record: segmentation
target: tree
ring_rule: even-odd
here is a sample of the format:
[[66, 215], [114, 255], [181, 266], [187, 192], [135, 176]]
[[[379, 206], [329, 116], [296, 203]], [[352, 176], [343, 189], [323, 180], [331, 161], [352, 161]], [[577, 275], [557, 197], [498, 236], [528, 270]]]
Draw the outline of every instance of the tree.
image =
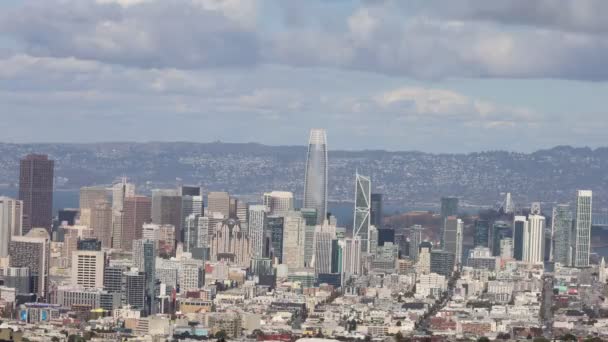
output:
[[537, 337], [533, 339], [533, 342], [549, 342], [551, 341], [546, 338], [541, 336], [542, 337]]
[[563, 335], [560, 339], [564, 341], [576, 341], [578, 340], [576, 336], [572, 334], [568, 333], [564, 335]]
[[487, 337], [484, 336], [479, 338], [478, 337], [477, 342], [490, 342], [490, 339]]
[[218, 331], [215, 335], [215, 338], [219, 339], [218, 340], [218, 341], [222, 340], [226, 340], [225, 339], [227, 336], [226, 332], [223, 330]]
[[58, 337], [55, 336], [54, 335], [51, 339], [52, 342], [58, 342], [60, 341]]

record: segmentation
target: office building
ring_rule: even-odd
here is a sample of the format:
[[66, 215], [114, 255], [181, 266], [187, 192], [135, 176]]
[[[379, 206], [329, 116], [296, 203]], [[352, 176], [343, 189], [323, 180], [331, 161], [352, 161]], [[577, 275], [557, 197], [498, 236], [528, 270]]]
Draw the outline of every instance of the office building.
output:
[[294, 210], [294, 197], [292, 192], [282, 191], [271, 191], [273, 192], [263, 193], [263, 203], [268, 209], [268, 214], [274, 216], [281, 216], [285, 214], [289, 211]]
[[322, 224], [327, 214], [327, 201], [328, 189], [327, 185], [328, 175], [328, 156], [326, 131], [322, 129], [311, 129], [307, 155], [305, 179], [303, 207], [316, 209], [317, 213], [317, 224]]
[[175, 226], [168, 224], [161, 225], [157, 224], [144, 224], [143, 227], [142, 238], [154, 241], [158, 254], [162, 256], [169, 256], [173, 255], [175, 250], [176, 241]]
[[314, 234], [314, 268], [316, 274], [320, 274], [331, 273], [332, 263], [332, 243], [336, 237], [335, 229], [336, 227], [332, 225], [326, 220], [323, 225], [317, 225]]
[[458, 215], [459, 205], [459, 199], [456, 197], [442, 197], [441, 200], [441, 216], [444, 220], [445, 219], [451, 216], [456, 216]]
[[388, 242], [393, 243], [395, 243], [395, 231], [394, 229], [386, 228], [381, 228], [379, 229], [378, 230], [378, 246], [384, 246], [384, 244]]
[[451, 276], [454, 270], [454, 266], [456, 262], [455, 256], [453, 252], [444, 250], [430, 250], [430, 272], [439, 274], [445, 276], [446, 278]]
[[368, 252], [369, 248], [370, 207], [371, 185], [370, 177], [363, 176], [357, 173], [355, 181], [355, 200], [354, 219], [353, 236], [358, 236], [362, 242], [363, 252]]
[[416, 272], [419, 274], [429, 274], [431, 271], [431, 255], [432, 245], [429, 241], [424, 241], [419, 244], [418, 260], [416, 263]]
[[104, 289], [109, 292], [114, 293], [123, 293], [125, 290], [125, 272], [127, 271], [127, 267], [123, 265], [106, 265], [104, 269]]
[[209, 218], [198, 214], [190, 214], [186, 219], [186, 224], [184, 232], [184, 240], [183, 247], [185, 252], [191, 252], [197, 248], [209, 248], [210, 244], [209, 235]]
[[[72, 226], [76, 224], [76, 218], [78, 217], [79, 211], [78, 209], [72, 208], [65, 208], [67, 209], [62, 209], [58, 211], [58, 221], [59, 225]], [[22, 235], [20, 234], [14, 234], [17, 235]]]
[[72, 253], [71, 280], [72, 285], [76, 285], [85, 288], [103, 288], [104, 282], [105, 253], [100, 251], [91, 251], [79, 250]]
[[23, 294], [28, 294], [33, 293], [32, 284], [34, 280], [31, 275], [29, 267], [0, 267], [0, 279], [5, 287], [14, 288], [16, 295]]
[[463, 234], [464, 224], [462, 220], [454, 216], [450, 216], [445, 219], [445, 226], [443, 234], [443, 244], [442, 246], [444, 251], [451, 253], [455, 256], [455, 262], [458, 266], [462, 264], [463, 242]]
[[256, 258], [260, 258], [264, 256], [264, 233], [266, 229], [266, 223], [267, 211], [268, 209], [266, 205], [251, 205], [249, 208], [249, 213], [248, 232], [249, 238], [251, 245], [251, 251], [252, 257]]
[[592, 190], [578, 190], [576, 198], [576, 207], [573, 237], [573, 255], [572, 259], [574, 267], [589, 267], [590, 242], [592, 219]]
[[83, 187], [80, 189], [79, 206], [80, 216], [80, 220], [79, 224], [83, 225], [90, 226], [91, 221], [91, 212], [94, 207], [99, 203], [108, 201], [108, 193], [106, 189], [102, 187], [93, 186], [95, 187]]
[[180, 230], [182, 225], [182, 198], [179, 194], [178, 190], [168, 189], [158, 189], [152, 191], [151, 219], [153, 223], [161, 225], [172, 225], [176, 231], [175, 235], [178, 242], [182, 242], [182, 234]]
[[74, 310], [80, 307], [86, 307], [90, 310], [101, 309], [111, 312], [115, 309], [121, 308], [121, 296], [117, 293], [110, 293], [101, 289], [97, 289], [85, 288], [77, 286], [61, 286], [57, 288], [56, 303], [62, 307]]
[[28, 267], [34, 280], [32, 288], [33, 292], [40, 298], [45, 298], [48, 294], [48, 274], [50, 258], [50, 239], [47, 230], [42, 228], [33, 228], [24, 236], [13, 236], [9, 245], [10, 263], [10, 267]]
[[86, 238], [84, 239], [79, 239], [77, 242], [77, 250], [80, 251], [101, 251], [102, 247], [101, 241], [96, 238]]
[[282, 264], [283, 250], [283, 244], [284, 218], [279, 216], [267, 216], [267, 228], [270, 234], [270, 257], [278, 259], [278, 264]]
[[207, 213], [220, 213], [225, 217], [223, 218], [228, 218], [230, 214], [230, 195], [226, 192], [209, 192], [207, 195]]
[[538, 215], [529, 215], [527, 223], [524, 232], [523, 261], [528, 263], [535, 264], [543, 263], [545, 252], [545, 230], [546, 226], [545, 217]]
[[513, 239], [511, 238], [505, 238], [501, 240], [500, 241], [500, 252], [499, 256], [504, 260], [509, 260], [513, 259]]
[[250, 263], [251, 256], [250, 243], [250, 238], [245, 230], [243, 230], [238, 219], [230, 218], [223, 221], [219, 229], [215, 231], [211, 238], [211, 243], [210, 250], [212, 261], [224, 261], [232, 263], [236, 265], [247, 267]]
[[198, 215], [202, 217], [204, 214], [204, 206], [203, 197], [199, 195], [182, 195], [182, 203], [181, 207], [182, 209], [181, 218], [182, 220], [180, 229], [178, 231], [181, 235], [178, 241], [185, 242], [185, 236], [186, 232], [187, 220], [191, 215]]
[[0, 197], [0, 259], [9, 256], [9, 247], [11, 239], [13, 235], [20, 236], [21, 234], [23, 216], [22, 209], [23, 203], [21, 201], [6, 197]]
[[422, 241], [422, 233], [424, 230], [421, 225], [415, 225], [410, 228], [409, 241], [409, 257], [415, 262], [417, 262], [420, 249], [420, 245]]
[[481, 219], [476, 219], [474, 225], [474, 247], [489, 247], [490, 226], [488, 221]]
[[499, 265], [499, 261], [498, 257], [492, 256], [492, 252], [489, 248], [485, 247], [476, 247], [469, 251], [469, 255], [467, 261], [467, 266], [471, 267], [475, 269], [486, 269], [491, 271], [495, 271]]
[[495, 221], [492, 227], [492, 252], [494, 257], [500, 255], [500, 241], [505, 238], [513, 238], [513, 234], [512, 227], [507, 222], [501, 221]]
[[373, 225], [379, 229], [382, 229], [383, 219], [383, 195], [379, 193], [371, 193], [370, 214], [370, 225]]
[[145, 274], [142, 272], [130, 271], [125, 273], [125, 303], [130, 306], [135, 310], [143, 311], [145, 309], [146, 297], [146, 283]]
[[352, 238], [347, 238], [343, 240], [344, 244], [342, 248], [343, 252], [343, 257], [342, 272], [348, 277], [353, 275], [357, 275], [362, 274], [363, 269], [362, 260], [362, 245], [363, 243], [359, 236], [356, 236]]
[[515, 260], [522, 261], [524, 260], [524, 251], [525, 239], [528, 223], [526, 216], [515, 216], [513, 226], [513, 257]]
[[121, 232], [121, 248], [126, 251], [132, 251], [132, 244], [133, 240], [140, 239], [142, 238], [143, 224], [151, 222], [151, 198], [144, 196], [134, 196], [124, 198], [124, 205], [122, 217]]
[[183, 197], [185, 196], [198, 197], [202, 197], [203, 193], [202, 188], [199, 186], [183, 185], [178, 188], [178, 194]]
[[100, 241], [103, 248], [112, 248], [112, 209], [111, 204], [107, 201], [97, 201], [90, 210], [90, 222], [89, 226], [93, 231], [93, 235]]
[[553, 249], [552, 253], [554, 262], [566, 266], [571, 265], [571, 258], [572, 254], [571, 247], [573, 222], [572, 213], [568, 205], [558, 205], [553, 208], [552, 223]]
[[113, 211], [117, 211], [119, 212], [123, 210], [124, 206], [124, 202], [125, 198], [130, 197], [135, 197], [135, 185], [132, 183], [128, 183], [126, 178], [123, 177], [120, 182], [116, 183], [112, 186], [112, 207]]
[[19, 198], [23, 203], [22, 212], [23, 212], [22, 235], [26, 235], [33, 227], [46, 229], [50, 233], [52, 222], [53, 187], [54, 173], [54, 161], [49, 159], [46, 155], [31, 154], [20, 160], [19, 193]]
[[283, 221], [283, 232], [282, 263], [287, 265], [291, 269], [302, 268], [305, 264], [305, 238], [306, 226], [305, 221], [300, 212], [292, 211], [286, 214]]

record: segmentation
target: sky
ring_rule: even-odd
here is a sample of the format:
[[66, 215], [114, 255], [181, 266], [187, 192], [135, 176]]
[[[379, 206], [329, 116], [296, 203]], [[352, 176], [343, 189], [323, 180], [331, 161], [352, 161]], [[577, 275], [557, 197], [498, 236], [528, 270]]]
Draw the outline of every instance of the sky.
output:
[[329, 149], [368, 149], [413, 150], [440, 153], [504, 150], [528, 152], [560, 145], [600, 147], [607, 145], [608, 51], [608, 0], [521, 0], [499, 1], [475, 0], [290, 0], [1, 0], [0, 11], [0, 142], [194, 141], [255, 142], [273, 145], [305, 145], [311, 128], [327, 128]]

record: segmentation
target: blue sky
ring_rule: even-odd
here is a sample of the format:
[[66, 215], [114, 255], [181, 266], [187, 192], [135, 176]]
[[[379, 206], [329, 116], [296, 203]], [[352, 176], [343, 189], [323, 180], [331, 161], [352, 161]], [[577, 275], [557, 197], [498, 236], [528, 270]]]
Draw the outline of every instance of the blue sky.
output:
[[0, 2], [0, 140], [14, 142], [183, 141], [259, 142], [269, 144], [305, 144], [310, 127], [326, 127], [330, 147], [337, 149], [377, 149], [458, 152], [497, 150], [532, 151], [557, 145], [604, 147], [608, 128], [605, 105], [608, 74], [608, 24], [602, 16], [608, 12], [608, 2], [601, 0], [514, 0], [506, 2], [479, 0], [446, 1], [432, 0], [318, 0], [296, 1], [264, 0], [7, 0]]

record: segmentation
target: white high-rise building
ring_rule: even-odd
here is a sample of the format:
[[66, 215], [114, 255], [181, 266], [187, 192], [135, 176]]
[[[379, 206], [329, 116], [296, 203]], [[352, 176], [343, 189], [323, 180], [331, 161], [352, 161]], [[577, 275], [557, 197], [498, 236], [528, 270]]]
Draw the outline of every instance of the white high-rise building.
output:
[[354, 238], [348, 238], [344, 239], [343, 256], [343, 260], [342, 271], [347, 277], [353, 275], [358, 275], [362, 273], [362, 245], [363, 243], [359, 236], [355, 236]]
[[369, 235], [370, 221], [371, 199], [371, 183], [370, 178], [356, 173], [355, 190], [355, 200], [354, 219], [353, 236], [358, 236], [363, 242], [362, 248], [364, 253], [369, 251]]
[[545, 231], [546, 224], [544, 216], [538, 215], [529, 215], [528, 219], [528, 223], [525, 227], [523, 238], [523, 261], [528, 263], [535, 264], [541, 263], [544, 261]]
[[445, 228], [443, 234], [443, 249], [454, 254], [455, 258], [455, 262], [458, 266], [462, 264], [463, 244], [463, 236], [464, 222], [460, 219], [454, 216], [450, 216], [445, 219]]
[[322, 225], [317, 225], [315, 229], [314, 238], [314, 257], [313, 262], [316, 274], [331, 273], [332, 251], [332, 242], [336, 237], [336, 226], [331, 225], [326, 219]]
[[289, 269], [301, 268], [305, 266], [305, 230], [306, 226], [305, 221], [300, 212], [292, 211], [286, 214], [284, 218], [283, 231], [283, 249], [282, 262], [287, 265]]
[[264, 239], [264, 233], [266, 225], [267, 209], [266, 205], [250, 205], [249, 208], [249, 215], [248, 229], [249, 239], [251, 246], [250, 248], [253, 258], [259, 258], [263, 257]]
[[305, 178], [304, 195], [303, 208], [317, 209], [317, 224], [321, 224], [325, 219], [327, 211], [327, 197], [328, 193], [327, 188], [328, 173], [327, 140], [326, 131], [323, 129], [312, 129], [310, 133]]
[[23, 205], [22, 201], [6, 197], [0, 197], [0, 258], [9, 256], [9, 247], [11, 239], [13, 235], [17, 236], [21, 235], [21, 230], [23, 218], [22, 209]]
[[91, 251], [79, 250], [72, 253], [72, 264], [71, 268], [72, 274], [72, 285], [81, 286], [85, 288], [103, 288], [104, 276], [104, 271], [105, 253], [100, 251]]
[[268, 216], [282, 216], [289, 211], [294, 209], [294, 197], [292, 192], [282, 191], [271, 191], [273, 192], [263, 193], [263, 203], [269, 209]]
[[576, 200], [575, 226], [573, 240], [573, 267], [589, 267], [590, 242], [592, 219], [592, 190], [578, 190]]

